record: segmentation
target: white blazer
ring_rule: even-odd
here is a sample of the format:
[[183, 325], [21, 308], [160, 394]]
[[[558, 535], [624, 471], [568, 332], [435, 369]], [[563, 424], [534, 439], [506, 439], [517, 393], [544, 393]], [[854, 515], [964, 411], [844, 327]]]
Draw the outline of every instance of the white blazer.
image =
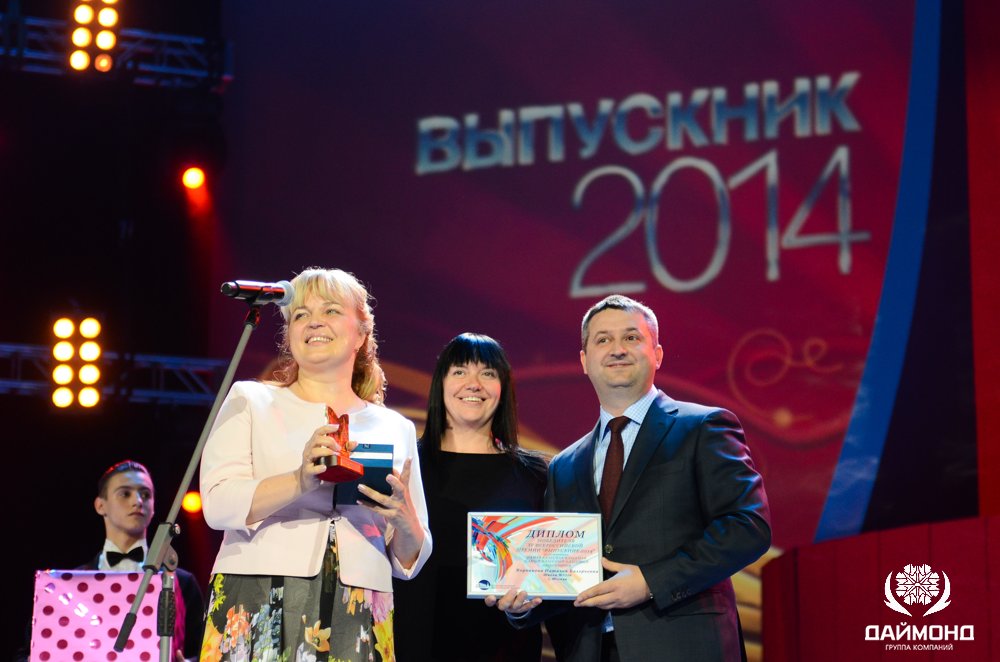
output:
[[391, 592], [393, 575], [406, 580], [417, 573], [431, 553], [432, 543], [417, 453], [415, 430], [412, 422], [392, 410], [369, 403], [363, 410], [350, 416], [351, 441], [394, 444], [394, 469], [401, 471], [406, 458], [412, 458], [409, 486], [410, 496], [424, 531], [424, 541], [414, 566], [406, 569], [386, 551], [393, 531], [384, 518], [360, 506], [342, 506], [337, 511], [333, 510], [333, 485], [324, 484], [261, 521], [249, 525], [245, 524], [258, 483], [268, 477], [296, 470], [301, 464], [303, 448], [315, 429], [327, 423], [325, 404], [304, 401], [287, 388], [256, 382], [236, 382], [222, 405], [202, 455], [200, 478], [204, 518], [210, 527], [224, 531], [224, 538], [213, 568], [214, 573], [309, 577], [319, 574], [326, 547], [331, 519], [335, 526], [340, 564], [340, 580], [346, 585]]

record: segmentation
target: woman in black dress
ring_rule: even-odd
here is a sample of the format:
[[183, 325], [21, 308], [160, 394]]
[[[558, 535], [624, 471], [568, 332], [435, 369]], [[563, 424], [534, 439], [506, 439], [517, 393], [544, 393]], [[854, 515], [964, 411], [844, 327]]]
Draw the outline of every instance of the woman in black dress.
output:
[[395, 645], [400, 662], [425, 661], [455, 661], [538, 662], [541, 649], [540, 627], [514, 630], [500, 611], [486, 607], [482, 600], [466, 598], [465, 526], [468, 511], [542, 511], [546, 478], [545, 457], [518, 447], [515, 389], [509, 362], [499, 343], [486, 335], [463, 333], [449, 342], [439, 356], [431, 383], [425, 431], [419, 443], [419, 457], [434, 544], [432, 555], [416, 579], [396, 583]]

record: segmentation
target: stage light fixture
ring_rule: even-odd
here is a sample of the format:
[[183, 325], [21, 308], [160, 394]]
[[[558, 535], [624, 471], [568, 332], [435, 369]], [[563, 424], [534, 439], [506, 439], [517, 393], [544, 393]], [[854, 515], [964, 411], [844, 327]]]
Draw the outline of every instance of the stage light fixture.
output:
[[85, 338], [90, 339], [96, 338], [100, 333], [101, 329], [101, 325], [99, 321], [91, 316], [81, 321], [79, 327], [80, 335]]
[[99, 24], [105, 27], [114, 27], [118, 22], [118, 12], [114, 9], [110, 7], [105, 7], [98, 12], [97, 19]]
[[96, 365], [90, 364], [86, 364], [80, 368], [78, 376], [81, 383], [88, 385], [94, 385], [100, 378], [100, 370]]
[[105, 73], [111, 70], [113, 63], [112, 57], [105, 53], [100, 53], [94, 60], [94, 68], [100, 72]]
[[182, 499], [182, 508], [187, 512], [192, 514], [201, 512], [202, 506], [202, 502], [199, 491], [188, 491]]
[[75, 353], [75, 349], [72, 343], [68, 341], [60, 341], [53, 346], [53, 357], [60, 362], [65, 362], [71, 360]]
[[182, 182], [185, 187], [192, 190], [198, 189], [205, 185], [206, 177], [204, 170], [201, 167], [193, 166], [185, 169], [182, 175]]
[[73, 404], [74, 398], [75, 397], [73, 391], [67, 387], [60, 387], [53, 392], [52, 397], [53, 404], [60, 408], [66, 408]]
[[77, 50], [70, 55], [69, 62], [71, 68], [77, 71], [82, 71], [88, 68], [90, 63], [90, 58], [89, 54], [81, 50]]
[[74, 373], [73, 368], [66, 364], [58, 364], [52, 373], [52, 380], [58, 385], [65, 386], [74, 380]]
[[90, 24], [93, 20], [95, 15], [93, 8], [89, 5], [85, 4], [80, 4], [75, 9], [73, 15], [75, 21], [82, 25]]
[[103, 30], [98, 32], [95, 39], [95, 43], [98, 48], [106, 51], [113, 49], [117, 42], [116, 34], [110, 30]]
[[71, 319], [63, 317], [57, 320], [53, 325], [53, 332], [56, 337], [62, 339], [66, 339], [72, 336], [76, 328], [74, 323]]
[[78, 397], [78, 402], [82, 407], [89, 408], [96, 406], [100, 400], [100, 394], [98, 390], [90, 385], [80, 390]]
[[[120, 21], [119, 10], [110, 6], [117, 2], [106, 0], [81, 0], [72, 11], [73, 21], [70, 26], [70, 41], [76, 49], [69, 55], [69, 66], [74, 70], [82, 72], [92, 69], [104, 73], [111, 71], [115, 63], [113, 51], [118, 45], [118, 28]], [[89, 26], [96, 21], [97, 25], [93, 32]]]
[[[68, 317], [58, 319], [53, 325], [53, 334], [56, 338], [52, 351], [53, 357], [60, 363], [52, 369], [52, 380], [56, 387], [52, 394], [53, 403], [58, 407], [65, 408], [71, 406], [75, 400], [80, 406], [89, 408], [97, 405], [101, 398], [98, 383], [101, 377], [101, 369], [94, 363], [101, 357], [102, 349], [97, 339], [102, 329], [101, 324], [95, 317], [87, 317], [78, 322]], [[74, 393], [74, 382], [78, 382], [83, 387]], [[80, 341], [74, 342], [74, 337], [79, 332]]]
[[87, 341], [82, 344], [79, 349], [79, 355], [82, 360], [88, 362], [96, 361], [100, 357], [101, 349], [99, 344], [91, 340], [92, 341]]
[[79, 27], [72, 31], [71, 40], [74, 45], [80, 48], [84, 48], [90, 45], [92, 38], [92, 33], [87, 27]]

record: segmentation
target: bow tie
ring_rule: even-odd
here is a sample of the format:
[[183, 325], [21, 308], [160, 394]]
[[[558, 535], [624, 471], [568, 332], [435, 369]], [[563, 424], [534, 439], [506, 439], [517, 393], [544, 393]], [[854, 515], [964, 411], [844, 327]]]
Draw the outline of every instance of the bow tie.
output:
[[127, 558], [137, 563], [141, 563], [144, 559], [145, 554], [142, 546], [134, 548], [125, 554], [119, 552], [111, 551], [106, 551], [106, 558], [109, 566], [113, 567], [117, 565], [123, 560]]

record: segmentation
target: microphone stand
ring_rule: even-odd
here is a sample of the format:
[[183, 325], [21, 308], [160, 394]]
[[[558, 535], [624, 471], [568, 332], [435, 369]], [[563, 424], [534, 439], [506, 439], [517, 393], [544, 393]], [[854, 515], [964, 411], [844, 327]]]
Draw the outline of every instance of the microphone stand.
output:
[[126, 615], [113, 648], [120, 653], [124, 651], [152, 576], [159, 572], [163, 572], [162, 589], [157, 609], [157, 633], [159, 637], [159, 662], [172, 662], [170, 649], [175, 625], [174, 575], [177, 565], [177, 555], [171, 545], [171, 539], [180, 534], [180, 528], [175, 522], [185, 495], [191, 483], [209, 434], [224, 399], [228, 392], [250, 336], [261, 321], [260, 309], [263, 304], [252, 299], [248, 301], [250, 307], [245, 318], [243, 331], [208, 417], [165, 522], [158, 525], [143, 566], [145, 572], [129, 611]]

